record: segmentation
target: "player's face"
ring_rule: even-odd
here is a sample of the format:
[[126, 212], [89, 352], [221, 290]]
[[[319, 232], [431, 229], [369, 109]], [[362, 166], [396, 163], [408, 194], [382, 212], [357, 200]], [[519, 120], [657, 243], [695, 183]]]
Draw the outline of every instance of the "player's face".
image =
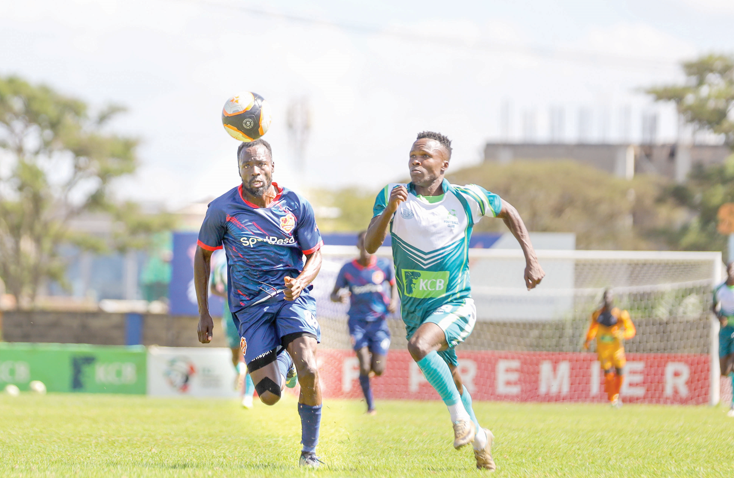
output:
[[432, 185], [439, 177], [442, 177], [449, 165], [448, 155], [445, 147], [435, 140], [427, 138], [423, 138], [418, 140], [414, 143], [410, 152], [409, 168], [412, 183], [416, 186], [425, 187]]
[[269, 189], [272, 182], [272, 175], [274, 167], [270, 154], [266, 147], [262, 145], [257, 145], [253, 147], [243, 149], [240, 155], [239, 162], [239, 170], [242, 181], [243, 187], [247, 192], [254, 196], [263, 196]]
[[608, 290], [604, 292], [603, 299], [605, 305], [608, 306], [612, 304], [613, 298], [613, 293]]
[[734, 262], [733, 262], [727, 266], [727, 274], [729, 282], [734, 281]]

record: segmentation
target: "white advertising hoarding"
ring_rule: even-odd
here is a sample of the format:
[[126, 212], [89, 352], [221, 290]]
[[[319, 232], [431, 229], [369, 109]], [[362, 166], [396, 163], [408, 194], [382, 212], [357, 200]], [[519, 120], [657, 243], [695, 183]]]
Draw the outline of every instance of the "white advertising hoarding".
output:
[[148, 395], [170, 397], [211, 397], [234, 398], [238, 395], [235, 389], [236, 372], [231, 362], [231, 352], [229, 348], [159, 347], [152, 346], [148, 348], [147, 372], [147, 387]]

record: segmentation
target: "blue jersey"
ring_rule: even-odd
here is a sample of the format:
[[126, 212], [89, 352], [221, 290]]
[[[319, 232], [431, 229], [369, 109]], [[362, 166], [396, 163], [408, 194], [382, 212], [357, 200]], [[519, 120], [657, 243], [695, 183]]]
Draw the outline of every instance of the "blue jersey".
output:
[[[241, 186], [234, 188], [210, 203], [198, 236], [198, 245], [204, 249], [212, 251], [223, 247], [227, 257], [228, 293], [230, 310], [234, 313], [247, 307], [264, 301], [282, 291], [284, 287], [284, 277], [297, 277], [303, 270], [304, 256], [319, 250], [322, 242], [311, 205], [296, 193], [272, 183], [278, 193], [270, 207], [262, 208], [245, 200], [242, 194]], [[308, 296], [313, 286], [309, 286], [302, 294]]]
[[395, 279], [391, 261], [373, 256], [369, 266], [364, 267], [355, 260], [343, 265], [336, 279], [336, 288], [348, 288], [350, 292], [350, 308], [348, 314], [351, 320], [359, 320], [370, 322], [384, 318], [388, 312], [388, 307], [391, 299], [387, 292], [388, 287], [386, 283], [390, 285], [395, 284]]

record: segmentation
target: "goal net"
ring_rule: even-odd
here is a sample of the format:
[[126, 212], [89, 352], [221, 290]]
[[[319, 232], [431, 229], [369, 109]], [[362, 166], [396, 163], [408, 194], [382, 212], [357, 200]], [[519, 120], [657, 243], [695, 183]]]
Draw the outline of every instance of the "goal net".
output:
[[[688, 404], [716, 403], [731, 393], [718, 376], [718, 324], [710, 312], [712, 286], [722, 279], [721, 253], [703, 252], [538, 251], [539, 260], [547, 275], [542, 284], [530, 293], [523, 287], [524, 259], [520, 250], [471, 249], [470, 254], [472, 293], [477, 309], [477, 321], [471, 336], [457, 348], [461, 378], [477, 400], [601, 402], [606, 400], [602, 373], [596, 358], [595, 345], [587, 353], [582, 347], [592, 312], [599, 307], [604, 289], [613, 287], [615, 306], [628, 310], [637, 330], [636, 336], [625, 344], [627, 363], [621, 396], [625, 402]], [[314, 286], [322, 335], [320, 352], [322, 384], [328, 396], [360, 398], [357, 361], [351, 347], [347, 327], [347, 305], [328, 300], [338, 272], [343, 264], [355, 258], [357, 252], [355, 247], [328, 246], [323, 249], [324, 263]], [[392, 341], [385, 374], [372, 382], [376, 398], [407, 399], [437, 399], [437, 395], [425, 380], [408, 354], [403, 322], [398, 315], [389, 319]], [[391, 257], [390, 248], [381, 248], [377, 255]]]

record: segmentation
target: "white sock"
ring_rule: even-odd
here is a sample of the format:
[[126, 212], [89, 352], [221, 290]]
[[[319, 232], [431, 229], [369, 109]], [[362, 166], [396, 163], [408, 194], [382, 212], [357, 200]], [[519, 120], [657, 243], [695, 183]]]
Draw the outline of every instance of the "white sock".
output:
[[465, 409], [462, 402], [458, 401], [456, 404], [447, 406], [449, 411], [452, 423], [456, 423], [458, 421], [471, 421], [471, 418]]
[[480, 450], [484, 449], [487, 445], [488, 437], [483, 428], [480, 427], [477, 431], [475, 437], [473, 444], [474, 450]]

